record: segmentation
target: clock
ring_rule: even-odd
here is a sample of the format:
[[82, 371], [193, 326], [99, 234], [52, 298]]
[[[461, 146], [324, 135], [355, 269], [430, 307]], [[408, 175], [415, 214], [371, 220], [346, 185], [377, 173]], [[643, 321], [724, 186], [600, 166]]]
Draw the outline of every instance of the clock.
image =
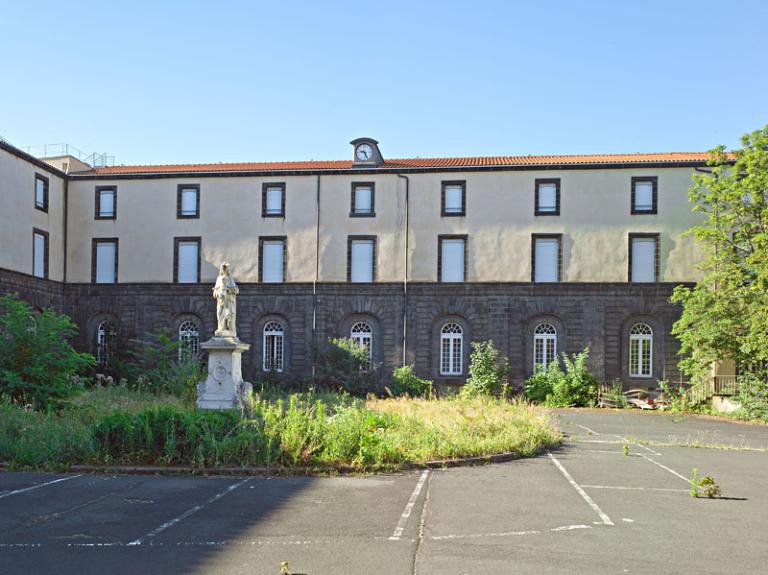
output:
[[370, 144], [364, 143], [357, 146], [355, 153], [357, 160], [362, 161], [366, 161], [370, 160], [373, 156], [373, 150]]

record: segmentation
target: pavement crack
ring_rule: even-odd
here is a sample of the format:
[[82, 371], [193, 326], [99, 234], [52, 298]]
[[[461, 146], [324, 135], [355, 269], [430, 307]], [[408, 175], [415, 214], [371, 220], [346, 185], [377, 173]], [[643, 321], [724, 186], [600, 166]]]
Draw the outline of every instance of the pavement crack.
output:
[[421, 547], [424, 540], [425, 530], [431, 491], [431, 484], [435, 473], [431, 473], [428, 478], [426, 488], [419, 525], [419, 529], [413, 556], [412, 569], [412, 575], [417, 575], [418, 567], [418, 558]]

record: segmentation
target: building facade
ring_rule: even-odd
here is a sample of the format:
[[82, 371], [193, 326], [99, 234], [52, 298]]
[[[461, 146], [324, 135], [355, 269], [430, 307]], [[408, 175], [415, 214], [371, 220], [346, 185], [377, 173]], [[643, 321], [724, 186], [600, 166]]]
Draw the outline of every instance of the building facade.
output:
[[682, 233], [697, 221], [686, 196], [693, 171], [706, 165], [705, 153], [636, 154], [384, 160], [375, 140], [362, 138], [352, 142], [353, 160], [274, 163], [90, 167], [70, 157], [38, 159], [0, 141], [0, 292], [17, 292], [39, 308], [50, 306], [71, 316], [81, 329], [76, 344], [106, 363], [138, 337], [166, 328], [192, 347], [213, 334], [215, 303], [210, 293], [220, 262], [228, 261], [241, 288], [238, 300], [238, 335], [253, 347], [244, 357], [246, 375], [257, 381], [265, 370], [297, 377], [311, 376], [319, 350], [333, 337], [352, 337], [369, 348], [371, 368], [383, 378], [402, 363], [414, 364], [416, 373], [443, 384], [460, 384], [467, 378], [471, 341], [491, 339], [510, 361], [512, 381], [518, 384], [561, 352], [575, 353], [589, 346], [592, 370], [603, 381], [621, 379], [626, 387], [656, 388], [659, 378], [679, 382], [677, 341], [669, 332], [680, 311], [668, 301], [674, 286], [697, 281], [698, 245]]

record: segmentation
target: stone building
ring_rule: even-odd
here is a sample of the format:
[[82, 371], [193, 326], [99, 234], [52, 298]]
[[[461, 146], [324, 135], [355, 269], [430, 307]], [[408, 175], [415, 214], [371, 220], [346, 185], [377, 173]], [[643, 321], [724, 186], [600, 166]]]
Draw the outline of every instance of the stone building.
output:
[[265, 369], [299, 377], [312, 375], [317, 349], [333, 337], [353, 337], [370, 348], [371, 367], [384, 377], [402, 363], [414, 364], [418, 374], [444, 384], [461, 384], [467, 377], [471, 341], [491, 339], [510, 360], [512, 380], [517, 384], [560, 352], [577, 352], [589, 345], [593, 372], [604, 382], [620, 378], [626, 387], [654, 388], [660, 378], [678, 382], [677, 343], [670, 330], [680, 310], [668, 301], [675, 285], [697, 281], [698, 245], [682, 233], [697, 220], [686, 197], [693, 171], [706, 165], [706, 153], [674, 153], [499, 157], [384, 159], [375, 140], [363, 137], [352, 142], [352, 160], [261, 163], [91, 167], [70, 156], [39, 159], [0, 141], [0, 292], [17, 292], [39, 308], [50, 306], [71, 316], [81, 329], [76, 344], [107, 364], [135, 337], [167, 327], [190, 349], [213, 334], [215, 304], [210, 291], [220, 263], [228, 260], [239, 285], [238, 332], [253, 347], [244, 357], [246, 376], [257, 381]]

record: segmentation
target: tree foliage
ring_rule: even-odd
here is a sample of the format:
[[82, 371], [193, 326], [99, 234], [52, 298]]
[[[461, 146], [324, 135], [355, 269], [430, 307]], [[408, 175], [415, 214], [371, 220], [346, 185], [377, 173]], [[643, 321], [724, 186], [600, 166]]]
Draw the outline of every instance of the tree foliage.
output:
[[320, 353], [320, 361], [317, 374], [317, 382], [321, 388], [337, 391], [342, 390], [353, 395], [364, 396], [368, 393], [380, 391], [374, 370], [376, 366], [371, 365], [371, 370], [365, 370], [368, 362], [368, 349], [351, 338], [335, 338], [330, 340], [328, 344]]
[[472, 348], [469, 371], [470, 375], [461, 391], [463, 397], [471, 397], [497, 395], [506, 381], [509, 370], [507, 359], [500, 359], [498, 350], [492, 340], [477, 342], [472, 342]]
[[729, 155], [722, 146], [710, 151], [709, 171], [695, 174], [689, 195], [694, 211], [702, 215], [702, 221], [687, 232], [695, 237], [704, 253], [701, 268], [705, 276], [693, 288], [681, 286], [674, 291], [672, 301], [683, 304], [682, 314], [672, 331], [681, 340], [681, 369], [695, 381], [703, 380], [716, 360], [735, 360], [744, 374], [748, 372], [765, 381], [768, 363], [768, 196], [768, 126], [762, 129], [743, 136], [741, 149]]
[[82, 387], [73, 379], [77, 373], [95, 364], [92, 355], [75, 352], [69, 341], [76, 334], [77, 328], [66, 315], [59, 314], [50, 309], [37, 312], [27, 302], [20, 300], [14, 295], [0, 296], [0, 397], [6, 397], [13, 403], [30, 404], [35, 408], [56, 409], [80, 391]]
[[589, 354], [589, 347], [571, 357], [562, 352], [561, 357], [565, 370], [561, 369], [560, 362], [556, 361], [550, 362], [546, 369], [538, 369], [525, 383], [525, 393], [528, 399], [534, 402], [543, 403], [550, 407], [582, 407], [591, 406], [596, 403], [598, 392], [598, 381], [588, 370], [587, 365]]

